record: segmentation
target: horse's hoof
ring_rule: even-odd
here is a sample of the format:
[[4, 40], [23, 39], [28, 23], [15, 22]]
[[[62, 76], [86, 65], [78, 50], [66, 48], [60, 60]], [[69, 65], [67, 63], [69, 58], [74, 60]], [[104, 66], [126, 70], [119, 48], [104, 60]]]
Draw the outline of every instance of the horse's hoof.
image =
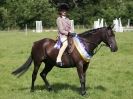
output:
[[48, 88], [49, 93], [51, 90], [52, 92], [52, 87], [50, 85]]
[[86, 91], [82, 91], [81, 94], [83, 97], [86, 93]]
[[30, 92], [34, 92], [34, 89], [31, 89]]

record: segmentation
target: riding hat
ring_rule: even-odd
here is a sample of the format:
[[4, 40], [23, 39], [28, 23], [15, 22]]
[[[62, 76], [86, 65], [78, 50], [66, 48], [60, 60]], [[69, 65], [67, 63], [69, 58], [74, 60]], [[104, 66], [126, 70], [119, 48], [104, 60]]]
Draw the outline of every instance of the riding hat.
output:
[[59, 5], [58, 3], [58, 11], [64, 11], [62, 10], [68, 11], [69, 9], [69, 8], [68, 4], [64, 3], [60, 3]]

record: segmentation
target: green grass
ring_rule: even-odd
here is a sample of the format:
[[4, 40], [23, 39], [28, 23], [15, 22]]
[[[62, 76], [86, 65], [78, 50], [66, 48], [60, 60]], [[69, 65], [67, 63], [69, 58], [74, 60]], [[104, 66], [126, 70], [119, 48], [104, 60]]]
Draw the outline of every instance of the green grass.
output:
[[[33, 68], [33, 64], [31, 67], [25, 75], [24, 75], [19, 79], [10, 74], [12, 71], [17, 68], [22, 64], [23, 64], [30, 54], [31, 48], [34, 41], [41, 39], [46, 37], [55, 39], [57, 34], [56, 32], [38, 33], [28, 33], [27, 37], [23, 32], [11, 31], [13, 32], [2, 32], [1, 30], [0, 35], [0, 99], [133, 99], [133, 33], [117, 33], [116, 36], [117, 41], [119, 49], [117, 53], [111, 53], [109, 49], [105, 47], [101, 48], [101, 50], [92, 58], [90, 66], [88, 70], [87, 71], [87, 76], [86, 81], [87, 93], [84, 97], [79, 94], [79, 89], [80, 85], [79, 80], [77, 73], [76, 68], [67, 69], [53, 68], [53, 70], [49, 73], [48, 78], [48, 79], [51, 84], [53, 88], [53, 92], [48, 92], [40, 76], [38, 75], [35, 85], [36, 89], [34, 93], [30, 93], [31, 80], [31, 76]], [[40, 69], [39, 72], [44, 68], [44, 64], [42, 64]]]

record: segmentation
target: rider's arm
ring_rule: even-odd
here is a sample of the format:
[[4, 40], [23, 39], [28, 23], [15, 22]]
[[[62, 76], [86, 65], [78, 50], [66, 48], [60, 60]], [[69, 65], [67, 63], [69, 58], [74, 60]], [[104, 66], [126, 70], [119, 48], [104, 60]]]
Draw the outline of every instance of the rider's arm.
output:
[[60, 33], [64, 35], [68, 35], [69, 32], [65, 30], [64, 30], [61, 18], [58, 18], [57, 21], [57, 26]]

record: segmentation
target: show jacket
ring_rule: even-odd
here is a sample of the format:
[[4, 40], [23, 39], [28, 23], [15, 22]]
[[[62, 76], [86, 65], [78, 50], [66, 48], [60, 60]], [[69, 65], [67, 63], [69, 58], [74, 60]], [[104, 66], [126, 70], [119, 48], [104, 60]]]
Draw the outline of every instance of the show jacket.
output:
[[71, 32], [71, 22], [69, 18], [58, 17], [56, 21], [57, 21], [58, 32], [60, 36], [60, 37], [64, 35], [68, 35], [69, 32]]

